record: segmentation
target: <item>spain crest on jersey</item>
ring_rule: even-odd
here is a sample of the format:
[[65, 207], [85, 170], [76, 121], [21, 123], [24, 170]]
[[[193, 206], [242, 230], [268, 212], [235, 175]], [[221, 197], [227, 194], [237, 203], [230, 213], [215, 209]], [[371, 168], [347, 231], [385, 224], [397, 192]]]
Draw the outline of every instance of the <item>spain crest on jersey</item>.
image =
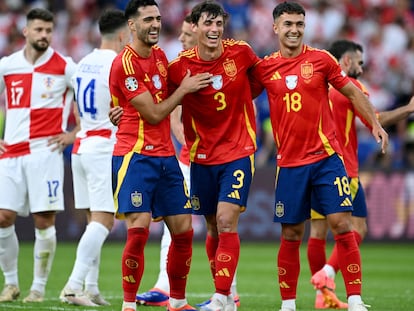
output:
[[156, 64], [159, 71], [161, 75], [161, 76], [166, 77], [167, 75], [167, 71], [162, 61], [157, 61], [157, 63]]
[[313, 64], [311, 63], [304, 63], [306, 64], [301, 64], [301, 76], [305, 79], [310, 79], [313, 75]]
[[131, 204], [135, 207], [140, 207], [142, 204], [142, 193], [138, 193], [136, 190], [135, 192], [131, 193]]
[[226, 60], [223, 64], [224, 69], [227, 76], [232, 77], [236, 76], [237, 72], [237, 67], [234, 60], [232, 59], [230, 60]]

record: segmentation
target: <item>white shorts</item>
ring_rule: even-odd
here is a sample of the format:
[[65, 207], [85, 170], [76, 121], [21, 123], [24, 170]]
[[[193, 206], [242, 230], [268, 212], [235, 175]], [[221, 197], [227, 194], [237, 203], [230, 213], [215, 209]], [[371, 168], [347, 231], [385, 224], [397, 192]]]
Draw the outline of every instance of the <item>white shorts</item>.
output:
[[184, 177], [184, 179], [186, 183], [189, 190], [190, 190], [190, 166], [185, 164], [180, 161], [178, 161], [180, 168]]
[[74, 193], [75, 207], [77, 209], [90, 209], [90, 211], [98, 211], [114, 213], [115, 212], [112, 188], [112, 153], [101, 153], [99, 154], [85, 153], [83, 154], [72, 154], [72, 169]]
[[63, 155], [56, 151], [43, 150], [44, 151], [13, 158], [0, 159], [0, 208], [15, 211], [20, 216], [27, 216], [31, 213], [50, 211], [63, 211], [64, 207], [63, 186], [64, 174]]

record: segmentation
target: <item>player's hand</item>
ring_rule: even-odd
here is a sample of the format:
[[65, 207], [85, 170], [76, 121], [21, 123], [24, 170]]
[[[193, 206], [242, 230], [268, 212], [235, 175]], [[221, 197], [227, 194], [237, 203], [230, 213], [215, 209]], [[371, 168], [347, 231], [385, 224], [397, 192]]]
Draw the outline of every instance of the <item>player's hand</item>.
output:
[[202, 73], [196, 74], [192, 76], [190, 70], [187, 70], [187, 72], [185, 76], [180, 85], [181, 88], [184, 89], [185, 93], [192, 93], [206, 87], [212, 83], [212, 74], [208, 73]]
[[119, 106], [117, 106], [112, 108], [111, 108], [108, 115], [110, 120], [112, 124], [116, 126], [119, 124], [121, 117], [123, 113], [123, 108]]
[[1, 155], [6, 152], [6, 144], [4, 140], [0, 139], [0, 155]]
[[388, 148], [389, 143], [389, 139], [388, 135], [382, 127], [378, 124], [374, 126], [373, 125], [372, 133], [375, 138], [377, 142], [377, 143], [381, 143], [381, 149], [383, 154], [385, 154]]
[[76, 133], [70, 132], [65, 132], [52, 137], [48, 140], [48, 146], [52, 146], [51, 150], [54, 151], [58, 150], [61, 154], [66, 147], [74, 142]]

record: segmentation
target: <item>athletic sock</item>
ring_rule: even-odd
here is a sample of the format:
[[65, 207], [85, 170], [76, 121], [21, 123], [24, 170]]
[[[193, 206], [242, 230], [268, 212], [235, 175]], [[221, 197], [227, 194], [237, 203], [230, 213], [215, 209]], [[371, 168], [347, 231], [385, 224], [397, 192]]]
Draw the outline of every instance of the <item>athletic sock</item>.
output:
[[324, 267], [324, 265], [326, 262], [326, 239], [309, 238], [307, 248], [307, 256], [310, 269], [311, 273], [311, 275], [313, 275]]
[[215, 279], [215, 283], [216, 293], [218, 293], [226, 296], [230, 295], [230, 288], [235, 274], [239, 259], [240, 249], [240, 241], [239, 236], [237, 232], [224, 232], [219, 234], [219, 240], [218, 247], [216, 252], [215, 261], [215, 267], [216, 271], [214, 281]]
[[170, 284], [170, 297], [176, 299], [185, 299], [185, 294], [188, 274], [189, 274], [192, 256], [192, 249], [193, 229], [192, 229], [184, 233], [173, 235], [171, 237], [172, 239], [170, 249], [168, 254], [167, 269], [167, 273], [169, 278]]
[[46, 229], [35, 229], [34, 259], [34, 277], [33, 282], [31, 288], [32, 291], [35, 290], [41, 293], [44, 293], [48, 277], [51, 269], [55, 254], [56, 248], [56, 230], [54, 225]]
[[18, 273], [18, 260], [19, 248], [18, 239], [15, 230], [15, 226], [13, 225], [6, 228], [0, 228], [0, 268], [2, 269], [4, 276], [4, 283], [8, 285], [15, 285], [19, 288]]
[[353, 232], [347, 232], [347, 233], [336, 235], [335, 238], [338, 250], [338, 260], [346, 288], [347, 296], [348, 297], [352, 295], [360, 295], [361, 293], [362, 280], [361, 263], [360, 252]]
[[142, 277], [144, 269], [144, 250], [149, 234], [149, 230], [146, 228], [139, 227], [141, 228], [130, 228], [127, 232], [127, 240], [123, 251], [121, 269], [122, 267], [122, 283], [124, 298], [124, 302], [135, 302], [136, 296]]
[[302, 241], [289, 241], [281, 238], [281, 243], [278, 254], [278, 269], [279, 285], [281, 296], [283, 301], [287, 300], [296, 299], [296, 295], [298, 279], [300, 270], [300, 257], [299, 248]]

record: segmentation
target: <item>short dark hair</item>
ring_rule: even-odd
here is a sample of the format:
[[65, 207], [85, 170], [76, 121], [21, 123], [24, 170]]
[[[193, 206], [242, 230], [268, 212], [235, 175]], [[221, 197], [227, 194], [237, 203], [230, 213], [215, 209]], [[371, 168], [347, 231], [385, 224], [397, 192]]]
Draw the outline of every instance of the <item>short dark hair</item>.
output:
[[303, 14], [305, 17], [305, 9], [299, 4], [295, 2], [289, 2], [285, 1], [285, 2], [279, 4], [274, 8], [273, 13], [273, 18], [274, 20], [281, 16], [281, 15], [285, 13], [290, 14]]
[[158, 7], [158, 5], [156, 1], [154, 0], [130, 0], [127, 5], [124, 12], [126, 19], [129, 19], [131, 17], [136, 16], [139, 14], [138, 9], [141, 7], [149, 6], [153, 6], [154, 5]]
[[329, 48], [328, 51], [339, 61], [345, 53], [350, 52], [355, 52], [359, 51], [363, 54], [363, 46], [355, 42], [348, 40], [344, 39], [342, 40], [338, 40], [333, 42]]
[[191, 25], [192, 22], [191, 15], [189, 14], [185, 16], [184, 20], [186, 23], [190, 23]]
[[54, 23], [54, 16], [52, 12], [46, 9], [40, 8], [33, 8], [27, 13], [26, 17], [27, 21], [31, 21], [37, 19], [47, 22], [51, 22]]
[[208, 0], [198, 4], [192, 9], [191, 14], [191, 21], [193, 24], [197, 24], [200, 18], [203, 13], [207, 13], [207, 15], [212, 17], [215, 18], [218, 16], [223, 16], [223, 18], [225, 23], [228, 17], [228, 13], [226, 13], [221, 5], [214, 1]]
[[127, 25], [127, 20], [125, 16], [123, 11], [116, 9], [108, 9], [104, 11], [104, 12], [100, 17], [98, 22], [99, 28], [99, 30], [102, 35], [114, 33], [121, 28]]

